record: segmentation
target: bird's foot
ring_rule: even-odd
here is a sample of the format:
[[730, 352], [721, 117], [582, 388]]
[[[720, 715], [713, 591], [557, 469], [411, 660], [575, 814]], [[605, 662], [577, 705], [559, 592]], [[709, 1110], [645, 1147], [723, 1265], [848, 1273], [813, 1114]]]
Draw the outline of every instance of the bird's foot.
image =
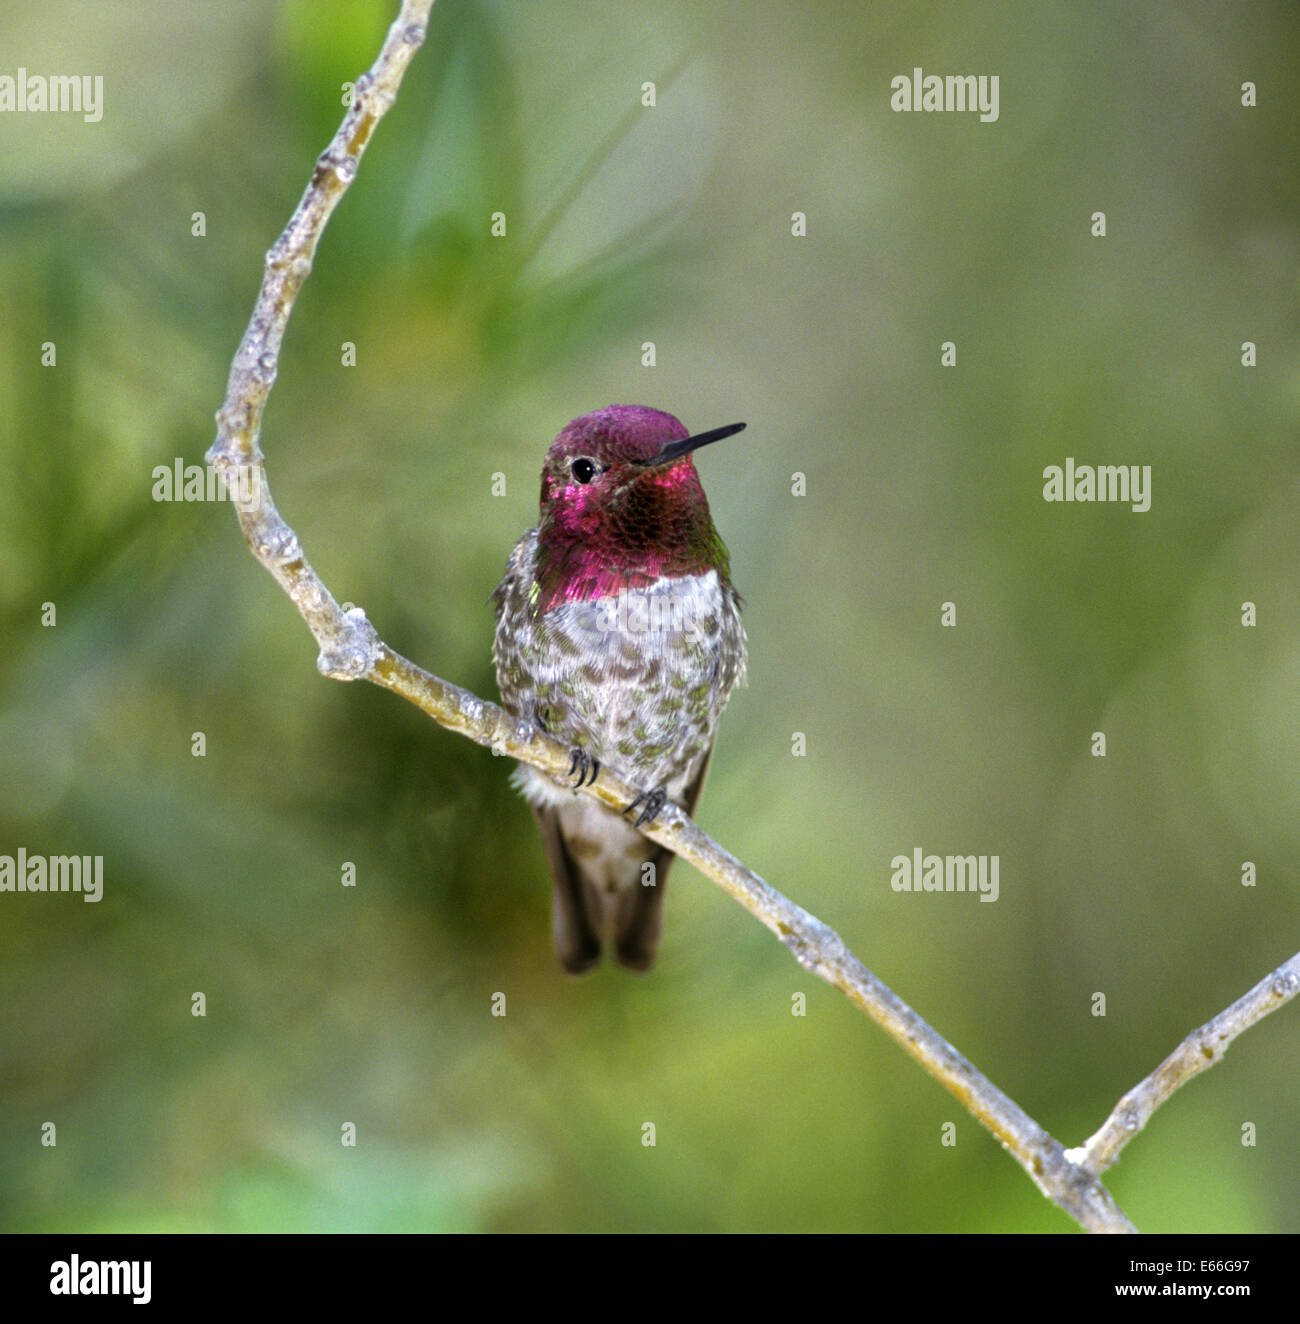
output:
[[569, 778], [576, 778], [572, 785], [575, 791], [585, 784], [590, 785], [594, 783], [599, 773], [600, 765], [599, 761], [588, 754], [580, 747], [575, 747], [572, 752], [572, 760], [567, 774]]
[[624, 815], [629, 814], [640, 806], [640, 813], [632, 825], [637, 828], [654, 820], [667, 802], [668, 796], [665, 788], [660, 788], [653, 791], [643, 792], [627, 806]]

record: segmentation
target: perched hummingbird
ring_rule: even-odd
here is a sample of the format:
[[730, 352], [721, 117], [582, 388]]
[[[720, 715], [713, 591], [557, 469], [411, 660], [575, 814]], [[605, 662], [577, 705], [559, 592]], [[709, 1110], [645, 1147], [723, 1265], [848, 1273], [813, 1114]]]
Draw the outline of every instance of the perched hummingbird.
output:
[[[513, 775], [537, 818], [553, 880], [553, 927], [559, 962], [573, 974], [597, 964], [604, 943], [612, 941], [617, 961], [636, 971], [650, 968], [657, 952], [666, 875], [673, 854], [638, 833], [627, 814], [640, 807], [638, 824], [652, 819], [669, 798], [694, 814], [723, 708], [745, 669], [746, 645], [738, 595], [730, 582], [728, 553], [715, 529], [691, 454], [696, 449], [742, 430], [742, 423], [691, 436], [675, 416], [642, 406], [611, 406], [571, 421], [550, 446], [541, 474], [540, 523], [517, 542], [493, 599], [496, 611], [494, 662], [504, 707], [573, 747], [570, 781], [564, 784], [522, 764]], [[604, 764], [644, 791], [622, 816], [572, 792]]]

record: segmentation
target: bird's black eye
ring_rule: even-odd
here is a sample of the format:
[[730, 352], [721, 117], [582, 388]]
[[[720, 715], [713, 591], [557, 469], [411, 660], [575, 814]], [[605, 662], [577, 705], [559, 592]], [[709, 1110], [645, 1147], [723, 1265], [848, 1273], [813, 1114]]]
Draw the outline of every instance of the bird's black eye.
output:
[[598, 471], [595, 462], [585, 457], [579, 457], [572, 462], [571, 469], [574, 478], [579, 484], [586, 485], [593, 479]]

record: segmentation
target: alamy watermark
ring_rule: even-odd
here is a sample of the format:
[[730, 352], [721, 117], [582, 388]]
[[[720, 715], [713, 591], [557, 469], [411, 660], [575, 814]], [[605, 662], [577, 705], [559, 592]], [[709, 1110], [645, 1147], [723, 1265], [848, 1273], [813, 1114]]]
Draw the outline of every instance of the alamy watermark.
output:
[[37, 892], [41, 893], [80, 892], [85, 902], [99, 902], [103, 888], [103, 856], [53, 856], [29, 855], [24, 847], [19, 847], [15, 856], [0, 855], [0, 892]]
[[1114, 502], [1130, 504], [1133, 512], [1142, 513], [1149, 511], [1151, 504], [1151, 465], [1077, 465], [1072, 457], [1067, 457], [1065, 466], [1049, 465], [1043, 471], [1043, 499], [1049, 502]]
[[254, 511], [260, 508], [262, 497], [262, 471], [259, 467], [247, 465], [232, 467], [224, 476], [211, 466], [185, 463], [178, 455], [171, 466], [159, 465], [152, 469], [153, 484], [151, 494], [154, 502], [209, 502], [229, 500], [245, 511]]
[[1000, 856], [950, 855], [946, 856], [926, 855], [918, 846], [910, 856], [898, 855], [891, 860], [891, 889], [897, 892], [978, 892], [980, 902], [995, 902], [999, 897]]
[[980, 122], [996, 122], [999, 117], [1000, 84], [999, 75], [925, 75], [920, 67], [915, 67], [911, 76], [900, 74], [891, 79], [890, 108], [896, 112], [967, 112], [978, 111]]
[[151, 1300], [151, 1278], [152, 1262], [148, 1260], [83, 1260], [75, 1253], [67, 1260], [59, 1260], [51, 1263], [50, 1293], [54, 1295], [92, 1295], [129, 1296], [135, 1304], [148, 1304]]
[[51, 75], [29, 74], [25, 66], [19, 66], [16, 75], [0, 74], [0, 112], [23, 113], [80, 113], [86, 123], [97, 123], [103, 118], [103, 75]]
[[694, 641], [702, 640], [705, 633], [701, 618], [702, 613], [710, 613], [715, 631], [717, 614], [716, 605], [711, 611], [701, 595], [688, 590], [684, 592], [647, 592], [628, 591], [600, 599], [596, 602], [596, 621], [598, 631], [622, 636], [630, 634], [671, 635], [683, 634]]
[[680, 588], [665, 588], [661, 580], [658, 585], [645, 589], [626, 588], [572, 604], [574, 630], [581, 636], [610, 636], [616, 638], [643, 637], [667, 642], [680, 637], [698, 646], [719, 634], [721, 603], [718, 597], [688, 583]]

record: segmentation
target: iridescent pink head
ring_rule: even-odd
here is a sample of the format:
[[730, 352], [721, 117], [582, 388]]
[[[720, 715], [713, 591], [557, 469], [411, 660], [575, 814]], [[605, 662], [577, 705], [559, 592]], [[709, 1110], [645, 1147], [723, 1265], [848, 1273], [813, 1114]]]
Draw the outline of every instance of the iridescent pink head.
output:
[[712, 568], [728, 583], [729, 562], [726, 549], [715, 530], [691, 455], [697, 448], [741, 431], [742, 423], [691, 436], [675, 416], [644, 406], [611, 406], [571, 421], [551, 445], [542, 471], [536, 609], [542, 612], [560, 603], [602, 597], [626, 587], [645, 587], [662, 577], [703, 574]]

